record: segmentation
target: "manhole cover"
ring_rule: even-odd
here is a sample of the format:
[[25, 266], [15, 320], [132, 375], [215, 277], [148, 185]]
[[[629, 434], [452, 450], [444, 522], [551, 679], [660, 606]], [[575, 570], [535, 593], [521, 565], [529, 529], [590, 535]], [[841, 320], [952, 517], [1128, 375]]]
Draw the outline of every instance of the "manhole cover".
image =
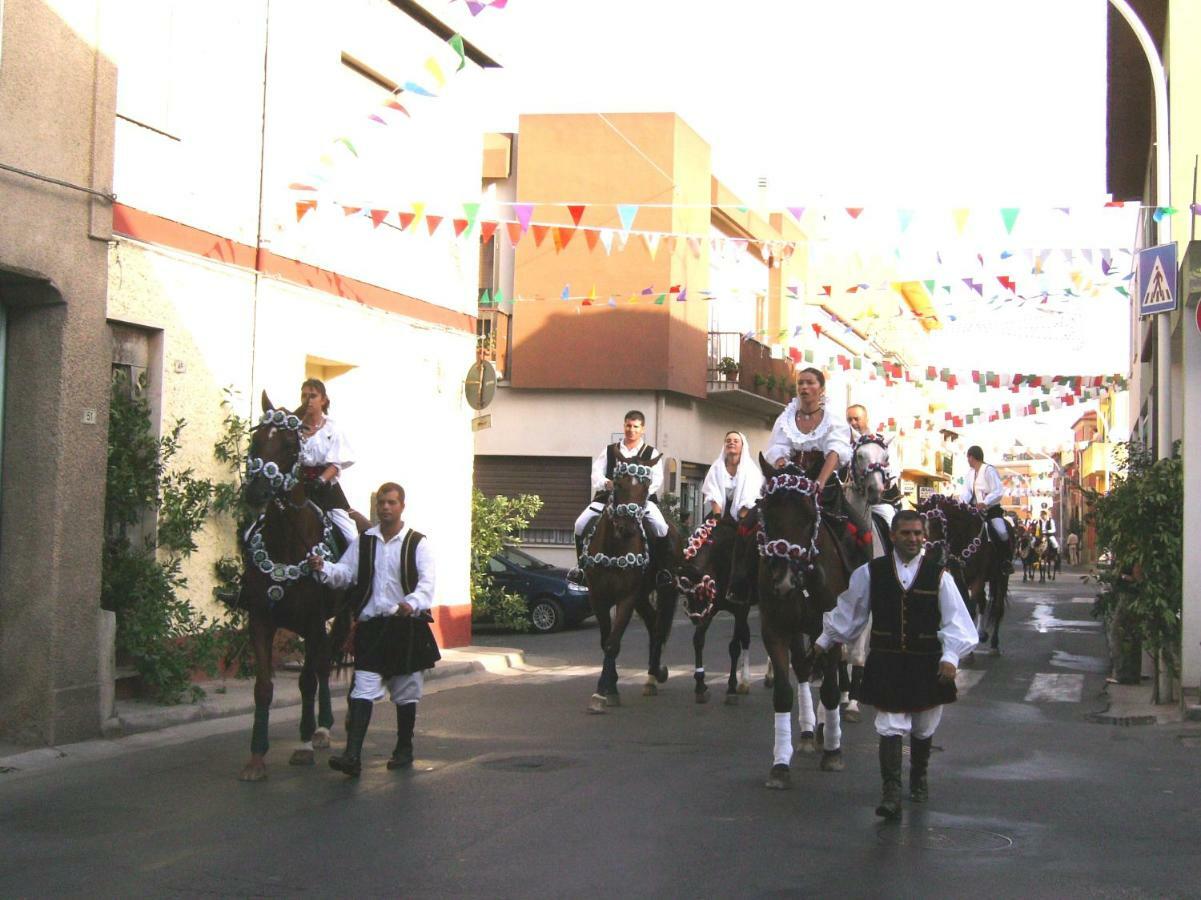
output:
[[533, 755], [511, 756], [489, 759], [480, 763], [481, 766], [488, 769], [506, 771], [543, 772], [563, 769], [573, 764], [573, 760], [560, 757]]
[[1013, 846], [1013, 840], [1001, 834], [982, 830], [935, 827], [913, 828], [884, 825], [878, 831], [878, 839], [884, 844], [922, 849], [960, 851], [991, 851], [1004, 850]]

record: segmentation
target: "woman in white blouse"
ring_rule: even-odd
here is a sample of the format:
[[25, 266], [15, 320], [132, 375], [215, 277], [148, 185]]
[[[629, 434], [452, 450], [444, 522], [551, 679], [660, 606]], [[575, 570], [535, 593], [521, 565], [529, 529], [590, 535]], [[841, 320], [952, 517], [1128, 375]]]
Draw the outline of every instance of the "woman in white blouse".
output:
[[301, 406], [296, 412], [302, 423], [300, 431], [301, 440], [300, 461], [307, 494], [319, 507], [326, 511], [349, 545], [358, 535], [358, 529], [352, 517], [348, 501], [338, 480], [342, 470], [354, 464], [353, 452], [344, 434], [334, 421], [328, 417], [329, 401], [325, 386], [320, 379], [311, 378], [303, 382], [301, 389]]
[[779, 469], [795, 461], [822, 489], [836, 469], [849, 463], [851, 457], [850, 428], [841, 415], [833, 415], [825, 406], [825, 376], [820, 370], [810, 367], [800, 371], [797, 378], [797, 394], [776, 420], [763, 458]]
[[758, 466], [752, 461], [746, 436], [737, 431], [730, 431], [725, 435], [722, 453], [709, 469], [701, 489], [703, 502], [706, 506], [707, 515], [720, 519], [727, 513], [729, 518], [735, 522], [746, 517], [756, 504], [763, 481], [763, 476]]

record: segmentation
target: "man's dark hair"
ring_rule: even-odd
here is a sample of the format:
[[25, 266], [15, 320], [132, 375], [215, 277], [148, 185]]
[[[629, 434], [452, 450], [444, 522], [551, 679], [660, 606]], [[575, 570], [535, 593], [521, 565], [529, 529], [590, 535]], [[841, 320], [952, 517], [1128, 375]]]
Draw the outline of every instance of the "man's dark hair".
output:
[[623, 421], [633, 420], [645, 425], [645, 416], [640, 410], [630, 410], [624, 416]]
[[376, 497], [388, 492], [394, 492], [398, 494], [401, 503], [405, 504], [405, 492], [402, 486], [394, 482], [385, 482], [379, 486], [376, 492]]
[[984, 455], [981, 447], [977, 445], [973, 445], [967, 449], [967, 456], [982, 462], [984, 461]]
[[890, 529], [894, 534], [905, 521], [915, 521], [924, 527], [925, 523], [921, 515], [915, 510], [904, 509], [897, 512], [892, 521]]

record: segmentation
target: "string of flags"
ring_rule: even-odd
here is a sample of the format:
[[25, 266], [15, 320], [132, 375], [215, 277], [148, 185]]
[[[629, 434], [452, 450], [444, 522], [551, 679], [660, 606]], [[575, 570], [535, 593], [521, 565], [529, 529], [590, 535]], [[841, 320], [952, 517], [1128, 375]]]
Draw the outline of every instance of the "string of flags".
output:
[[[466, 4], [470, 13], [473, 17], [478, 16], [485, 8], [503, 9], [507, 6], [508, 0], [465, 0]], [[456, 0], [451, 0], [452, 4]]]

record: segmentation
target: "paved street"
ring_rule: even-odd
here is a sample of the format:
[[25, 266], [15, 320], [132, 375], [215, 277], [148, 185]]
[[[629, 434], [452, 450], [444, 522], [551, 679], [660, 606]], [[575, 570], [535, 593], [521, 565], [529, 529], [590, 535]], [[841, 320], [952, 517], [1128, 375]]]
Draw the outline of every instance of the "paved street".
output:
[[[0, 895], [90, 895], [557, 896], [894, 896], [1131, 897], [1201, 895], [1199, 725], [1124, 728], [1088, 722], [1086, 715], [1104, 708], [1104, 640], [1089, 614], [1090, 590], [1066, 575], [1053, 589], [1025, 588], [1016, 577], [999, 657], [979, 657], [963, 674], [961, 701], [948, 710], [935, 740], [928, 808], [907, 807], [901, 825], [882, 825], [873, 813], [880, 787], [871, 717], [844, 727], [845, 772], [819, 773], [815, 757], [795, 757], [793, 791], [772, 793], [761, 786], [771, 762], [772, 722], [769, 696], [757, 678], [751, 694], [734, 707], [722, 704], [729, 618], [712, 628], [707, 658], [713, 702], [697, 706], [692, 697], [690, 624], [678, 620], [667, 651], [672, 675], [658, 697], [642, 698], [638, 670], [645, 659], [645, 632], [638, 623], [623, 648], [623, 705], [600, 717], [585, 713], [599, 659], [596, 624], [553, 636], [481, 635], [477, 644], [524, 647], [531, 671], [437, 692], [423, 701], [417, 727], [417, 766], [410, 774], [385, 771], [394, 725], [390, 707], [379, 705], [368, 737], [369, 761], [361, 781], [349, 781], [325, 768], [299, 769], [285, 765], [296, 723], [275, 717], [270, 780], [257, 786], [236, 781], [250, 739], [247, 717], [222, 723], [231, 730], [165, 746], [154, 741], [110, 759], [0, 775]], [[753, 670], [761, 674], [764, 658], [754, 619]]]

